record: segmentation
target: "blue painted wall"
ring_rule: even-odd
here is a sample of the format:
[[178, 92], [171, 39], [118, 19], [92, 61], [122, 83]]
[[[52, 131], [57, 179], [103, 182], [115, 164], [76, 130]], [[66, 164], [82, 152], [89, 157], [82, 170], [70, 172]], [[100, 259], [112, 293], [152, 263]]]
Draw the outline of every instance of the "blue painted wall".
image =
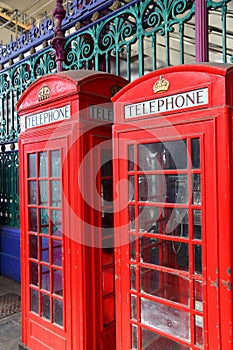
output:
[[0, 274], [13, 280], [20, 282], [20, 236], [19, 229], [0, 226]]

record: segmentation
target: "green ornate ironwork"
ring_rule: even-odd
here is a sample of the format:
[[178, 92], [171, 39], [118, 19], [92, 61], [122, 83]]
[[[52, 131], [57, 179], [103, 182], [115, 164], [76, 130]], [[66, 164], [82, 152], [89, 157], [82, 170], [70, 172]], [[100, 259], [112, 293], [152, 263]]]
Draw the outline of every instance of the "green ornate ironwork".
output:
[[10, 151], [8, 152], [4, 152], [0, 153], [0, 225], [15, 227], [19, 227], [19, 197], [18, 174], [18, 151]]
[[[132, 79], [132, 58], [136, 57], [138, 69], [137, 76], [142, 76], [146, 71], [157, 69], [158, 50], [163, 46], [165, 53], [164, 61], [167, 67], [171, 64], [171, 55], [170, 46], [171, 34], [177, 33], [177, 39], [180, 43], [179, 48], [180, 63], [184, 63], [184, 25], [194, 16], [194, 2], [183, 0], [159, 0], [155, 2], [154, 0], [145, 0], [111, 15], [106, 20], [102, 20], [85, 30], [80, 30], [77, 35], [70, 38], [67, 42], [65, 47], [67, 51], [66, 60], [64, 65], [64, 69], [90, 69], [103, 70], [114, 73], [118, 75], [125, 75], [129, 81]], [[149, 45], [151, 52], [150, 57], [145, 56], [145, 45]], [[145, 61], [151, 58], [149, 65], [145, 70]], [[126, 72], [121, 71], [123, 65], [125, 68]], [[157, 41], [163, 37], [165, 39]]]

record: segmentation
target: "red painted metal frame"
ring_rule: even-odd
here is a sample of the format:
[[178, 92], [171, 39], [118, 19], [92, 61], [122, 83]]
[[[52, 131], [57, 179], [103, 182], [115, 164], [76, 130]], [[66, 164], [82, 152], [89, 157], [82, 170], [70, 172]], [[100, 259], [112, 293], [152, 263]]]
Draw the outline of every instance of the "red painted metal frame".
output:
[[[106, 121], [99, 118], [91, 118], [90, 113], [91, 106], [111, 108], [112, 90], [127, 85], [125, 80], [110, 74], [85, 70], [87, 71], [73, 71], [49, 75], [39, 79], [35, 82], [24, 92], [17, 105], [19, 115], [23, 126], [27, 117], [65, 106], [70, 105], [70, 118], [45, 125], [34, 126], [21, 132], [19, 139], [20, 169], [21, 257], [22, 305], [22, 342], [29, 348], [42, 350], [53, 349], [59, 350], [88, 349], [105, 349], [105, 344], [111, 343], [114, 350], [115, 344], [115, 323], [113, 323], [114, 331], [110, 328], [103, 330], [101, 309], [103, 301], [103, 296], [101, 291], [103, 266], [102, 259], [102, 251], [94, 246], [95, 235], [100, 233], [102, 225], [95, 227], [97, 221], [101, 224], [101, 208], [95, 197], [96, 185], [100, 194], [101, 180], [98, 176], [96, 183], [93, 179], [93, 161], [101, 166], [100, 158], [102, 143], [111, 137], [111, 120]], [[37, 286], [30, 285], [29, 261], [36, 262], [40, 268], [41, 264], [40, 257], [36, 260], [29, 256], [28, 240], [30, 233], [28, 225], [30, 218], [28, 212], [30, 206], [28, 192], [28, 164], [27, 160], [29, 154], [60, 149], [61, 157], [61, 182], [62, 240], [63, 244], [62, 255], [63, 283], [63, 294], [62, 298], [64, 305], [64, 320], [63, 325], [55, 325], [53, 319], [48, 320], [31, 310], [29, 288], [42, 289], [40, 280]], [[45, 100], [38, 100], [38, 92], [45, 88], [47, 94]], [[98, 151], [97, 158], [88, 157], [92, 152], [93, 147]], [[44, 235], [38, 230], [33, 233], [35, 237]], [[38, 200], [34, 207], [41, 208], [41, 204]], [[55, 298], [51, 290], [48, 293], [51, 298]], [[40, 177], [32, 178], [38, 183]], [[95, 293], [97, 287], [101, 292]], [[48, 267], [53, 268], [50, 261]], [[86, 160], [86, 167], [82, 165]], [[97, 207], [93, 206], [97, 201]], [[88, 203], [87, 199], [92, 201]]]
[[[232, 259], [232, 226], [231, 222], [232, 210], [231, 198], [232, 194], [232, 117], [233, 91], [232, 87], [233, 69], [231, 65], [185, 65], [163, 69], [148, 74], [125, 87], [113, 98], [115, 119], [114, 132], [114, 188], [118, 188], [115, 199], [120, 195], [121, 201], [115, 208], [116, 261], [116, 298], [122, 302], [117, 304], [116, 316], [117, 326], [117, 349], [127, 350], [132, 348], [131, 332], [130, 325], [135, 324], [139, 329], [144, 328], [165, 336], [176, 341], [177, 349], [203, 349], [207, 350], [222, 349], [230, 350], [232, 346]], [[153, 326], [146, 326], [141, 320], [141, 311], [139, 301], [136, 321], [130, 316], [130, 294], [134, 294], [139, 300], [142, 295], [151, 300], [156, 299], [144, 294], [137, 288], [135, 293], [130, 288], [130, 277], [129, 264], [134, 264], [130, 259], [129, 234], [138, 237], [142, 235], [136, 228], [135, 234], [129, 231], [129, 221], [127, 208], [129, 204], [127, 183], [129, 174], [137, 176], [137, 171], [128, 173], [128, 160], [127, 148], [131, 143], [136, 146], [141, 143], [181, 139], [199, 137], [201, 141], [202, 207], [202, 220], [203, 254], [202, 258], [203, 280], [203, 307], [204, 327], [203, 346], [195, 343], [193, 314], [202, 315], [194, 309], [193, 288], [191, 292], [190, 316], [191, 324], [191, 336], [190, 341], [174, 336]], [[169, 111], [155, 115], [144, 115], [133, 118], [124, 119], [124, 106], [181, 93], [205, 87], [208, 88], [209, 98], [208, 103], [204, 107], [187, 108], [183, 110]], [[161, 76], [169, 81], [170, 85], [169, 90], [158, 95], [153, 94], [153, 87], [155, 83]], [[139, 258], [139, 240], [136, 239], [136, 271], [143, 265]], [[138, 349], [142, 350], [141, 333], [138, 331]], [[136, 283], [140, 286], [139, 272], [136, 272]], [[195, 208], [190, 199], [188, 203], [189, 210]], [[193, 263], [192, 253], [190, 255], [190, 268]], [[159, 304], [164, 305], [164, 301], [158, 298]], [[176, 305], [176, 309], [183, 310], [182, 306]], [[182, 277], [182, 272], [178, 270], [177, 275]], [[144, 236], [154, 236], [145, 232]], [[189, 237], [190, 246], [194, 243]], [[163, 323], [163, 314], [161, 314], [161, 323]], [[170, 239], [166, 234], [164, 239]], [[191, 279], [196, 277], [192, 274]], [[135, 195], [137, 199], [137, 188]]]

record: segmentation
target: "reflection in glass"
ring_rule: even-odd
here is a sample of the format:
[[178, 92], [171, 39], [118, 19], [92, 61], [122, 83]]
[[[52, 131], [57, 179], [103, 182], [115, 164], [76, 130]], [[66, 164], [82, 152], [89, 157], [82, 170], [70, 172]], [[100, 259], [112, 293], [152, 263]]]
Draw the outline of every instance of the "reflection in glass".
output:
[[50, 297], [48, 295], [41, 293], [41, 307], [42, 317], [47, 318], [45, 319], [50, 319]]
[[61, 224], [62, 220], [61, 211], [59, 210], [53, 210], [51, 211], [51, 215], [52, 223], [51, 221], [52, 229], [52, 233], [54, 236], [61, 237], [62, 233], [61, 228]]
[[53, 299], [53, 323], [57, 324], [61, 326], [63, 326], [63, 302], [61, 300]]
[[199, 138], [195, 138], [193, 139], [192, 140], [192, 168], [195, 169], [200, 169], [200, 140]]
[[35, 289], [30, 289], [30, 310], [38, 314], [39, 312], [39, 308], [38, 295], [38, 291], [34, 290]]
[[193, 200], [193, 204], [196, 205], [201, 205], [202, 196], [201, 195], [201, 174], [193, 174], [192, 177], [192, 184]]
[[43, 233], [48, 234], [49, 232], [49, 222], [48, 209], [40, 209], [40, 232]]
[[33, 235], [29, 235], [29, 257], [34, 259], [38, 259], [38, 240], [37, 236]]
[[53, 264], [58, 266], [62, 266], [62, 242], [59, 240], [54, 240], [53, 238], [52, 243], [52, 258]]
[[139, 228], [140, 232], [160, 233], [161, 233], [161, 224], [160, 226], [161, 219], [161, 215], [163, 210], [164, 209], [160, 207], [144, 206], [140, 206], [139, 209]]
[[31, 262], [30, 263], [30, 284], [37, 286], [38, 284], [38, 267], [37, 263]]
[[134, 265], [130, 265], [130, 289], [135, 291], [136, 289], [136, 266]]
[[28, 164], [29, 162], [28, 170], [29, 172], [28, 177], [33, 178], [31, 177], [36, 177], [36, 153], [31, 153], [29, 154], [28, 155]]
[[108, 179], [110, 180], [103, 180], [101, 181], [102, 193], [102, 205], [107, 205], [111, 204], [112, 200], [113, 200], [112, 195], [113, 195], [112, 186], [112, 179]]
[[159, 263], [160, 249], [161, 243], [162, 242], [157, 239], [145, 237], [140, 237], [140, 260], [141, 262], [150, 263], [158, 265]]
[[130, 225], [129, 230], [131, 231], [135, 231], [135, 207], [133, 206], [129, 206], [128, 208], [129, 222], [130, 224], [129, 227]]
[[50, 161], [51, 177], [60, 177], [60, 152], [59, 150], [55, 150], [50, 152]]
[[38, 229], [37, 222], [37, 209], [35, 208], [29, 208], [29, 231], [32, 231], [37, 232], [37, 227]]
[[37, 191], [36, 182], [34, 179], [33, 181], [29, 181], [28, 184], [28, 198], [29, 196], [28, 200], [29, 204], [37, 204]]
[[59, 207], [61, 203], [60, 185], [60, 180], [52, 180], [51, 183], [51, 206], [54, 206]]
[[195, 317], [195, 344], [201, 346], [203, 345], [203, 317], [198, 315], [193, 316]]
[[40, 152], [39, 155], [39, 177], [48, 177], [48, 157], [47, 152]]
[[140, 175], [138, 178], [138, 183], [139, 201], [165, 202], [170, 203], [188, 203], [188, 182], [187, 175], [183, 174], [170, 174], [168, 175]]
[[[183, 238], [187, 238], [188, 236], [188, 211], [187, 209], [179, 208], [174, 208], [166, 210], [166, 219], [168, 220], [166, 223], [166, 234], [169, 235], [178, 236]], [[169, 211], [170, 212], [170, 216], [168, 216]]]
[[42, 264], [41, 269], [41, 288], [45, 290], [50, 291], [50, 270], [47, 266], [43, 266]]
[[63, 294], [62, 276], [62, 271], [60, 270], [53, 269], [52, 272], [53, 288], [53, 292], [54, 294], [62, 296]]
[[142, 329], [142, 350], [190, 350], [190, 347], [178, 343], [172, 340], [162, 336], [154, 332], [144, 329]]
[[41, 242], [41, 261], [48, 262], [49, 262], [49, 239], [44, 237], [42, 237], [40, 238]]
[[130, 259], [132, 260], [136, 260], [136, 237], [134, 236], [130, 236]]
[[131, 326], [132, 332], [132, 350], [138, 350], [138, 339], [137, 330], [137, 326], [133, 325]]
[[197, 274], [202, 274], [202, 246], [200, 245], [194, 245], [194, 272]]
[[203, 285], [201, 281], [194, 281], [194, 289], [195, 305], [195, 309], [201, 311], [203, 311], [203, 290], [202, 285]]
[[130, 171], [134, 170], [134, 145], [129, 145], [128, 148], [128, 170]]
[[177, 276], [179, 275], [159, 271], [147, 268], [140, 268], [140, 272], [141, 292], [163, 298], [174, 302], [183, 304], [189, 306], [190, 295], [189, 292], [189, 279], [185, 277]]
[[154, 170], [177, 169], [187, 169], [187, 153], [186, 140], [178, 140], [176, 141], [161, 142], [157, 142], [146, 144], [142, 144], [138, 145], [138, 160], [139, 168], [144, 171], [145, 170]]
[[135, 199], [135, 187], [134, 176], [129, 176], [128, 179], [128, 200], [130, 201], [134, 201]]
[[39, 190], [40, 194], [39, 203], [42, 205], [48, 205], [48, 181], [46, 180], [42, 180], [40, 181], [39, 182]]
[[112, 153], [111, 149], [101, 149], [101, 176], [112, 176]]
[[202, 214], [201, 210], [193, 210], [193, 233], [194, 239], [198, 240], [202, 240]]
[[131, 295], [131, 319], [137, 320], [137, 297], [135, 295]]
[[177, 309], [173, 307], [165, 305], [143, 298], [141, 298], [141, 322], [146, 325], [159, 330], [168, 334], [178, 337], [187, 341], [190, 341], [190, 330], [189, 313], [182, 310]]

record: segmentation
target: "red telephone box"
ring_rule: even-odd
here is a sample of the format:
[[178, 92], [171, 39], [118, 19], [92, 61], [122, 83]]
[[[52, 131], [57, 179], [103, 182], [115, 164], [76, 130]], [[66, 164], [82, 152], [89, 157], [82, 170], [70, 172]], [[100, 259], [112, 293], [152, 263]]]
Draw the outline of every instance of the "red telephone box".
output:
[[181, 350], [198, 349], [213, 350], [221, 349], [228, 350], [232, 349], [232, 220], [232, 164], [233, 159], [232, 144], [233, 69], [232, 65], [221, 65], [197, 64], [165, 68], [148, 74], [126, 86], [113, 98], [115, 118], [114, 133], [114, 188], [117, 188], [115, 213], [116, 277], [116, 298], [122, 302], [117, 304], [116, 318], [117, 322], [117, 350]]
[[83, 71], [70, 71], [48, 75], [37, 80], [24, 92], [17, 105], [21, 123], [21, 131], [19, 139], [20, 165], [21, 246], [22, 310], [22, 341], [21, 348], [37, 350], [115, 349], [115, 301], [113, 233], [111, 145], [113, 114], [111, 98], [115, 92], [126, 84], [125, 80], [110, 74], [85, 70]]

